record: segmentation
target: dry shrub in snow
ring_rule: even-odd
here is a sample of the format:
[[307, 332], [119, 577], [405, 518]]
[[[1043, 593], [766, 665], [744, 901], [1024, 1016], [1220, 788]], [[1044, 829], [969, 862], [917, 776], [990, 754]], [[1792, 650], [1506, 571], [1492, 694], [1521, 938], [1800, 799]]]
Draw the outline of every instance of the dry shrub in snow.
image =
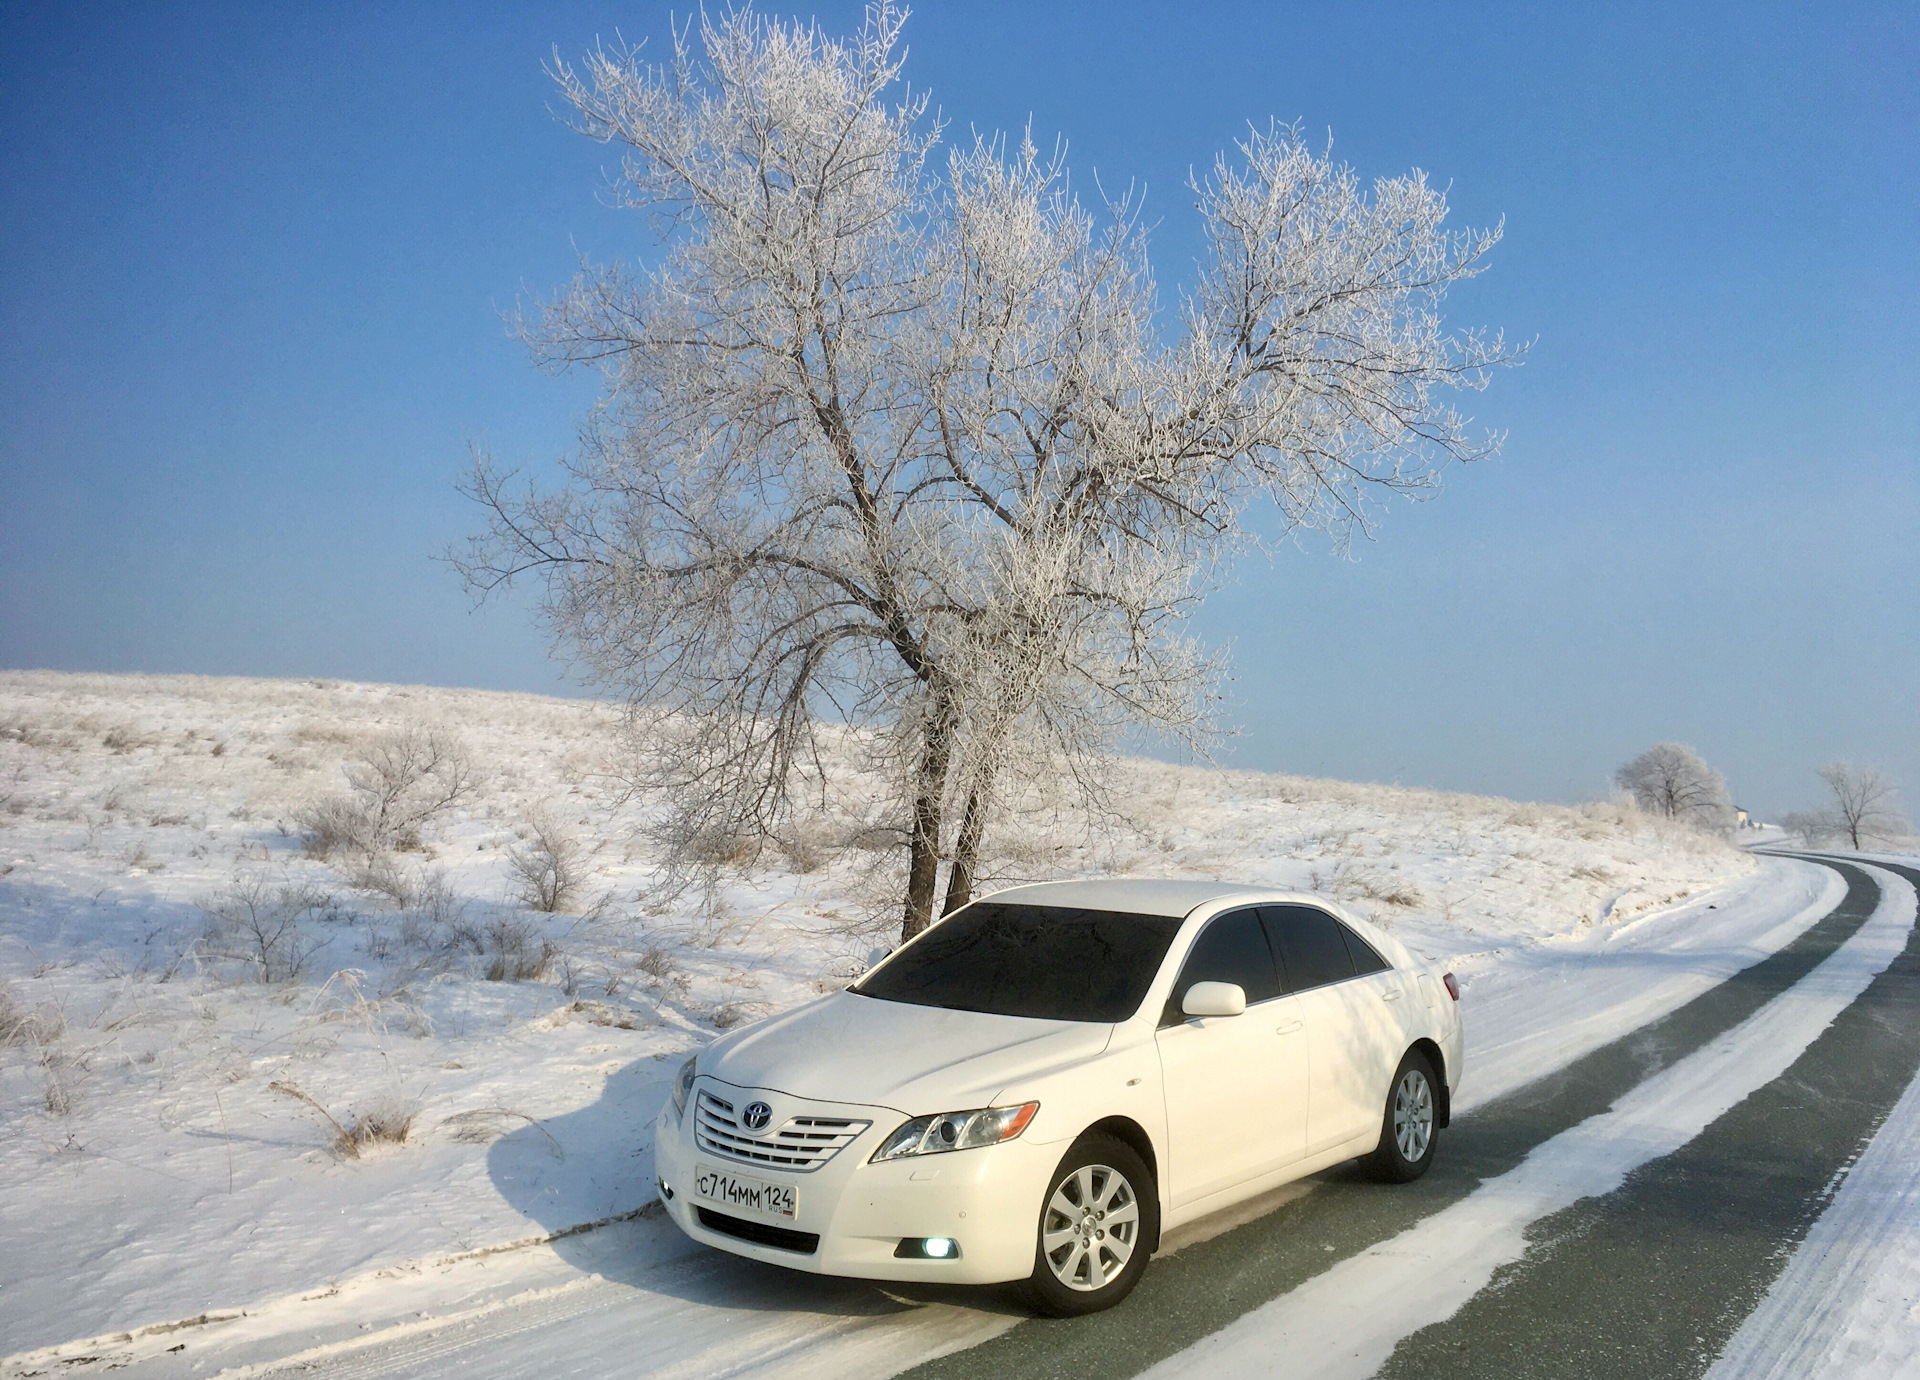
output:
[[570, 910], [578, 900], [584, 883], [582, 862], [583, 850], [575, 837], [545, 812], [535, 812], [528, 822], [532, 837], [509, 853], [509, 864], [520, 900], [531, 909], [547, 913]]
[[321, 943], [305, 931], [306, 923], [334, 913], [331, 898], [315, 888], [291, 882], [274, 883], [260, 873], [240, 875], [227, 889], [197, 903], [208, 919], [207, 942], [211, 955], [249, 963], [261, 983], [287, 982], [299, 976]]
[[776, 837], [776, 844], [787, 860], [793, 872], [804, 875], [816, 872], [828, 864], [836, 850], [832, 839], [810, 820], [790, 827]]
[[399, 1144], [406, 1142], [418, 1109], [400, 1098], [381, 1098], [357, 1115], [345, 1132], [346, 1143], [352, 1145], [356, 1156], [360, 1150], [380, 1143]]
[[278, 1080], [269, 1084], [269, 1089], [298, 1102], [317, 1114], [334, 1133], [332, 1149], [343, 1158], [358, 1159], [366, 1149], [382, 1144], [401, 1144], [406, 1141], [418, 1112], [417, 1105], [396, 1096], [376, 1097], [360, 1113], [344, 1124], [298, 1085], [286, 1080]]
[[65, 1032], [65, 1022], [58, 1009], [49, 1005], [31, 1006], [19, 998], [10, 984], [0, 984], [0, 1048], [23, 1046], [41, 1048], [58, 1039]]
[[350, 793], [316, 800], [299, 813], [296, 821], [307, 835], [309, 852], [324, 859], [339, 851], [368, 860], [395, 851], [417, 851], [423, 847], [422, 829], [436, 816], [471, 796], [480, 784], [470, 758], [461, 743], [448, 733], [415, 725], [371, 740], [344, 769]]
[[481, 947], [479, 932], [466, 922], [466, 906], [450, 885], [443, 870], [421, 873], [408, 889], [408, 897], [400, 919], [399, 940], [406, 949], [442, 958], [447, 957], [464, 943], [477, 950]]
[[626, 1030], [636, 1030], [644, 1028], [645, 1022], [641, 1014], [633, 1009], [579, 997], [566, 1009], [571, 1013], [581, 1016], [590, 1023], [605, 1027]]
[[346, 850], [360, 848], [366, 832], [361, 814], [354, 801], [344, 796], [330, 796], [311, 803], [296, 812], [295, 821], [305, 835], [307, 851], [316, 858], [325, 859]]
[[756, 838], [725, 828], [707, 827], [693, 831], [677, 841], [680, 858], [700, 866], [715, 868], [743, 868], [756, 861], [759, 853], [759, 842]]
[[130, 728], [122, 726], [108, 731], [102, 738], [102, 744], [116, 755], [124, 755], [139, 749], [154, 746], [158, 740], [148, 735], [142, 734]]
[[641, 949], [634, 964], [648, 986], [658, 991], [671, 987], [684, 991], [690, 986], [690, 978], [680, 967], [672, 950], [662, 944], [648, 944]]
[[502, 917], [494, 920], [481, 934], [481, 952], [486, 964], [484, 976], [490, 981], [537, 981], [545, 978], [560, 955], [560, 949], [552, 940], [539, 936], [533, 925], [524, 920]]

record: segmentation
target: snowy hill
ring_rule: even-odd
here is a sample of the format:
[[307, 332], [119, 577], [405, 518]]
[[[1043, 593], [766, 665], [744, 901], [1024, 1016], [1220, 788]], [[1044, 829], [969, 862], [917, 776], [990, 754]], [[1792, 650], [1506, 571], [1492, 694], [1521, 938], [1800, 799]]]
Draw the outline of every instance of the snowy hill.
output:
[[[884, 821], [862, 816], [857, 791], [801, 823], [785, 847], [742, 851], [711, 889], [662, 890], [659, 857], [635, 828], [658, 803], [626, 792], [617, 776], [620, 715], [606, 705], [522, 695], [324, 682], [0, 673], [0, 1176], [0, 1354], [331, 1284], [371, 1269], [470, 1252], [637, 1210], [652, 1197], [650, 1122], [676, 1060], [727, 1026], [843, 986], [893, 923], [885, 899], [896, 892]], [[1132, 760], [1115, 773], [1122, 822], [1103, 832], [1062, 816], [1022, 820], [989, 845], [988, 884], [1093, 873], [1225, 877], [1319, 891], [1357, 910], [1462, 975], [1471, 1035], [1464, 1107], [1678, 1002], [1764, 945], [1824, 883], [1817, 872], [1787, 901], [1732, 906], [1773, 862], [1607, 803], [1568, 808]], [[376, 860], [315, 834], [382, 753], [432, 745], [441, 782], [452, 803], [391, 834], [399, 849]], [[1607, 955], [1653, 948], [1697, 955], [1654, 978]], [[569, 881], [552, 912], [534, 905], [561, 873]]]

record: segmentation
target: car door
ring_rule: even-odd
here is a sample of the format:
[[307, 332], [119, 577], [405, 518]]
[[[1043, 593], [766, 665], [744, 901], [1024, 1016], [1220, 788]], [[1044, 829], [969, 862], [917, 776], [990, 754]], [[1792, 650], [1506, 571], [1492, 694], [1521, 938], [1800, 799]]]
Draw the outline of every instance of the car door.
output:
[[1395, 1003], [1405, 1001], [1397, 972], [1329, 913], [1311, 905], [1263, 906], [1262, 914], [1305, 1028], [1311, 1063], [1307, 1139], [1309, 1154], [1370, 1134], [1380, 1126], [1388, 1082], [1403, 1050], [1399, 1046], [1401, 1025]]
[[1362, 1016], [1361, 1035], [1372, 1056], [1373, 1109], [1377, 1120], [1383, 1110], [1388, 1087], [1400, 1061], [1413, 1038], [1417, 1018], [1410, 1008], [1421, 999], [1416, 975], [1397, 970], [1351, 927], [1335, 920], [1355, 965], [1352, 1004]]
[[[1215, 917], [1198, 936], [1185, 959], [1157, 1033], [1168, 1122], [1170, 1199], [1178, 1207], [1289, 1164], [1306, 1153], [1308, 1061], [1304, 1024], [1295, 1013], [1293, 999], [1283, 995], [1276, 963], [1257, 910], [1248, 908]], [[1200, 981], [1234, 982], [1247, 993], [1248, 1010], [1235, 1017], [1186, 1018], [1181, 1009], [1187, 989]]]

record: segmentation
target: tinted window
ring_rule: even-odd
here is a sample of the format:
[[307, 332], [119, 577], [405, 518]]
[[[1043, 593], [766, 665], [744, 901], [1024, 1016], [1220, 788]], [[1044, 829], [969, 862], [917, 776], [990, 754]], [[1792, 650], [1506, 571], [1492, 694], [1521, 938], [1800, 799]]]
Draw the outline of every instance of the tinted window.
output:
[[1357, 974], [1364, 975], [1388, 969], [1391, 965], [1368, 943], [1348, 926], [1340, 925], [1340, 929], [1346, 943]]
[[1211, 981], [1233, 983], [1243, 988], [1249, 1004], [1278, 996], [1281, 991], [1271, 950], [1256, 911], [1244, 909], [1213, 919], [1198, 937], [1185, 960], [1162, 1019], [1162, 1025], [1177, 1024], [1185, 1019], [1182, 1007], [1187, 990], [1196, 982]]
[[851, 990], [866, 996], [905, 1003], [1014, 1016], [1106, 1023], [1123, 1021], [1136, 1013], [1181, 923], [1181, 919], [1069, 908], [986, 903], [971, 905], [929, 929]]
[[1326, 912], [1307, 906], [1263, 907], [1263, 914], [1278, 939], [1290, 991], [1301, 991], [1354, 976], [1355, 968], [1339, 923]]

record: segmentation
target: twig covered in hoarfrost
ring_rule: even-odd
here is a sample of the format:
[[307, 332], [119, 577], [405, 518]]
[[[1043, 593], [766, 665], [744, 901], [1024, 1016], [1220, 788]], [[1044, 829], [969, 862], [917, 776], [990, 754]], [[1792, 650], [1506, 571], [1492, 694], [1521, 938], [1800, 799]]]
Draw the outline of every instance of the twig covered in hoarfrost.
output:
[[551, 634], [601, 682], [626, 694], [648, 751], [647, 779], [669, 787], [674, 806], [661, 834], [678, 848], [773, 835], [824, 771], [823, 729], [842, 724], [888, 792], [907, 856], [903, 929], [909, 937], [932, 919], [946, 862], [946, 908], [966, 901], [994, 808], [1020, 781], [1061, 774], [1097, 804], [1114, 744], [1135, 729], [1199, 745], [1210, 738], [1221, 659], [1184, 634], [1185, 617], [1256, 527], [1361, 534], [1383, 498], [1431, 489], [1440, 464], [1493, 451], [1443, 398], [1515, 356], [1499, 337], [1447, 330], [1437, 311], [1449, 288], [1479, 272], [1500, 230], [1447, 232], [1445, 196], [1418, 173], [1365, 184], [1286, 125], [1253, 132], [1193, 185], [1210, 252], [1171, 337], [1163, 330], [1138, 204], [1126, 198], [1091, 211], [1070, 192], [1063, 154], [979, 136], [933, 163], [941, 130], [921, 91], [893, 103], [905, 12], [882, 0], [846, 41], [740, 9], [678, 32], [664, 67], [621, 47], [550, 69], [585, 134], [624, 149], [614, 199], [655, 218], [661, 251], [644, 267], [584, 265], [570, 289], [519, 323], [538, 361], [551, 368], [599, 367], [607, 383], [559, 488], [524, 488], [478, 453], [469, 491], [487, 510], [490, 529], [453, 557], [478, 595], [537, 573]]

